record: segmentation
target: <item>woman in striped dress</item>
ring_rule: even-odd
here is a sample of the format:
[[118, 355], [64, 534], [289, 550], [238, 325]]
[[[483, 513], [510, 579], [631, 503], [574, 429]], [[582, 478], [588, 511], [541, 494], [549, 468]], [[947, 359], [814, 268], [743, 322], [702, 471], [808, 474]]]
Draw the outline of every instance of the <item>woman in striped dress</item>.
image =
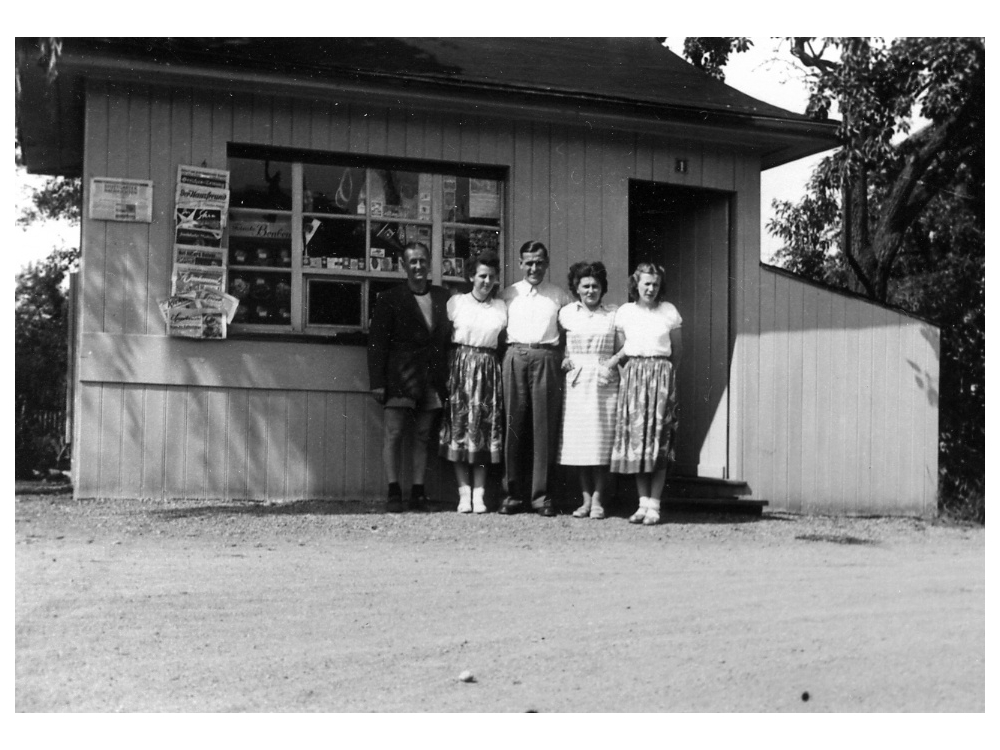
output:
[[563, 307], [559, 314], [559, 324], [566, 332], [566, 347], [563, 369], [565, 373], [563, 416], [559, 455], [559, 464], [578, 467], [583, 503], [572, 515], [578, 518], [604, 519], [602, 496], [607, 484], [613, 436], [619, 377], [614, 355], [617, 348], [614, 324], [615, 306], [601, 304], [607, 289], [607, 272], [601, 262], [578, 262], [569, 269], [569, 292], [578, 300]]
[[449, 398], [443, 410], [439, 455], [453, 462], [459, 490], [458, 513], [486, 513], [484, 495], [488, 464], [499, 464], [502, 457], [502, 440], [504, 424], [502, 414], [503, 396], [500, 365], [497, 354], [499, 337], [506, 327], [507, 317], [505, 304], [496, 297], [500, 265], [499, 257], [493, 251], [485, 251], [476, 258], [471, 271], [472, 290], [467, 294], [453, 296], [447, 303], [447, 312], [453, 328], [448, 384]]
[[663, 267], [649, 263], [640, 263], [629, 280], [629, 303], [619, 307], [614, 324], [625, 342], [619, 355], [626, 360], [619, 391], [611, 463], [611, 472], [636, 475], [640, 509], [630, 517], [629, 522], [653, 525], [659, 523], [660, 499], [668, 470], [674, 462], [677, 426], [676, 369], [681, 353], [681, 317], [675, 307], [664, 299], [663, 281], [665, 273]]

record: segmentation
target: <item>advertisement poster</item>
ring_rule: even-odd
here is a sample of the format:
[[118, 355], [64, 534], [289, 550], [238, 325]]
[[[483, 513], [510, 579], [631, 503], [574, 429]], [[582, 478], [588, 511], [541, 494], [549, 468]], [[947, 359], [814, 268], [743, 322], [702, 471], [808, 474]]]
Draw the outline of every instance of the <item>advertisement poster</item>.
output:
[[228, 325], [233, 319], [239, 303], [237, 299], [227, 294], [207, 291], [201, 291], [175, 295], [159, 302], [159, 308], [166, 324], [168, 335], [190, 338], [217, 340], [226, 338]]
[[96, 177], [91, 179], [88, 206], [88, 218], [97, 220], [152, 223], [152, 195], [153, 183], [149, 180], [119, 179]]
[[469, 192], [469, 216], [473, 218], [500, 219], [500, 199], [497, 181], [493, 180], [471, 178]]
[[221, 248], [215, 248], [199, 246], [175, 245], [174, 265], [181, 265], [211, 266], [220, 267], [225, 266], [225, 250]]
[[[229, 232], [231, 237], [279, 240], [291, 241], [291, 218], [279, 219], [272, 221], [266, 221], [262, 219], [234, 219], [230, 223]], [[315, 219], [308, 227], [304, 227], [304, 231], [315, 231], [322, 223]]]
[[229, 206], [229, 191], [214, 188], [190, 185], [178, 184], [175, 196], [176, 206], [199, 208], [209, 208], [219, 210], [222, 215], [222, 220], [224, 225]]
[[172, 292], [175, 296], [193, 292], [206, 291], [224, 293], [226, 289], [226, 268], [181, 266], [175, 266], [172, 275]]
[[222, 247], [223, 225], [223, 213], [218, 209], [201, 208], [178, 206], [175, 208], [176, 228], [175, 243], [179, 245], [204, 246], [218, 248]]
[[182, 185], [209, 188], [228, 191], [230, 174], [228, 170], [223, 170], [179, 164], [177, 180], [178, 188]]

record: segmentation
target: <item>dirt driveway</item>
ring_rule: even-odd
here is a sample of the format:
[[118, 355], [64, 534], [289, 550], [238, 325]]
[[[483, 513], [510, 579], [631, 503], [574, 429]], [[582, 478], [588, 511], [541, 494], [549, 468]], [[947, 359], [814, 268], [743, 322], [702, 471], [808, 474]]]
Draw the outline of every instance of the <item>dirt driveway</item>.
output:
[[[985, 531], [908, 519], [807, 518], [771, 513], [754, 520], [708, 515], [672, 515], [659, 527], [633, 527], [620, 517], [602, 521], [498, 515], [333, 513], [330, 504], [214, 505], [196, 502], [74, 501], [65, 495], [16, 498], [16, 711], [654, 712], [687, 711], [985, 711]], [[468, 669], [475, 682], [456, 679]]]

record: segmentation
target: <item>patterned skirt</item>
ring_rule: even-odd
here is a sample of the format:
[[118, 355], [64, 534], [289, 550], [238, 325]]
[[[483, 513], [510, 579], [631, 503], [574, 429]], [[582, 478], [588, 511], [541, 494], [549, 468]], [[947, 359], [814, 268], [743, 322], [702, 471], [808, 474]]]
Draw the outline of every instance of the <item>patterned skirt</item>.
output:
[[675, 448], [677, 429], [677, 409], [675, 373], [672, 363], [666, 357], [636, 357], [628, 360], [624, 368], [617, 403], [615, 432], [610, 467], [612, 472], [626, 474], [649, 473], [669, 468], [675, 460]]
[[439, 441], [439, 455], [451, 461], [458, 461], [479, 465], [500, 463], [502, 458], [503, 418], [503, 396], [500, 365], [495, 350], [460, 345], [451, 352], [449, 372], [449, 399], [443, 410]]

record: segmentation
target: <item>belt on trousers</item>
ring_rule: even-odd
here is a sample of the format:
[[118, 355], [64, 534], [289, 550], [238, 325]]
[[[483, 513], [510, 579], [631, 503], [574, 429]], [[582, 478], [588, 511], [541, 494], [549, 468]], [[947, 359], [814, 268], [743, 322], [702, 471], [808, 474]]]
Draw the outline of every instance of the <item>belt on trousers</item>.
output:
[[527, 343], [513, 342], [509, 344], [509, 348], [535, 349], [552, 350], [558, 350], [559, 346], [555, 344], [535, 343]]

